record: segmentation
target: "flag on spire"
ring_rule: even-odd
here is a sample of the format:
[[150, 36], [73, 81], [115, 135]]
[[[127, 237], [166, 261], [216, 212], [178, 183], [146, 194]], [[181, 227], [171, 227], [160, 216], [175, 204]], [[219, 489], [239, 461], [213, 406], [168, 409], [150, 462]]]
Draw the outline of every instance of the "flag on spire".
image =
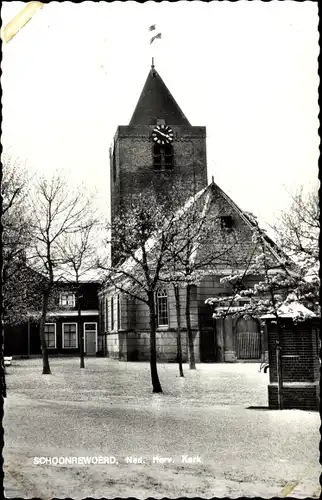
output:
[[154, 24], [149, 27], [149, 31], [152, 31], [156, 29], [156, 25]]
[[153, 36], [150, 40], [150, 44], [152, 44], [155, 39], [161, 39], [162, 37], [161, 33], [156, 34], [158, 35]]

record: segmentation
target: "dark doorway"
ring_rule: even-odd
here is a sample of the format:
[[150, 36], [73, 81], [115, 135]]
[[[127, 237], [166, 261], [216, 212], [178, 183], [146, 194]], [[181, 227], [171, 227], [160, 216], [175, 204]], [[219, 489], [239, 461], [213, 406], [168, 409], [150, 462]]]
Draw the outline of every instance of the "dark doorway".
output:
[[215, 335], [214, 328], [209, 328], [200, 330], [200, 362], [216, 362], [216, 354]]

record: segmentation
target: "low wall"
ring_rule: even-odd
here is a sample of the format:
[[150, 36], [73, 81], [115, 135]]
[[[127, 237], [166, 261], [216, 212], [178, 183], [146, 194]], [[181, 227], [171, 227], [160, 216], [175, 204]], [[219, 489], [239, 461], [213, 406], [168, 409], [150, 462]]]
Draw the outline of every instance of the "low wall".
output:
[[[316, 383], [297, 383], [283, 383], [283, 409], [315, 410], [319, 410], [320, 403], [319, 398], [319, 385]], [[269, 407], [273, 409], [278, 409], [278, 387], [276, 383], [268, 384], [268, 393]]]

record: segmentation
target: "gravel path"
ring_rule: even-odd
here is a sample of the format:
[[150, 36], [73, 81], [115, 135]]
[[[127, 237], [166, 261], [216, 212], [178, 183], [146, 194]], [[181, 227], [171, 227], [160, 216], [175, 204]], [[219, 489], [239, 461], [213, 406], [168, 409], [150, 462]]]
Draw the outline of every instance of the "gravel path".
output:
[[[318, 413], [289, 410], [281, 412], [248, 407], [266, 407], [268, 374], [258, 373], [258, 364], [220, 364], [198, 365], [197, 371], [189, 371], [185, 365], [185, 378], [181, 380], [175, 364], [159, 365], [159, 373], [164, 394], [152, 394], [148, 363], [121, 363], [100, 358], [86, 360], [86, 370], [79, 370], [77, 358], [51, 360], [52, 376], [41, 376], [41, 360], [15, 360], [7, 372], [8, 397], [5, 401], [5, 446], [4, 451], [6, 496], [26, 498], [32, 496], [43, 498], [62, 497], [82, 498], [87, 497], [165, 497], [176, 498], [180, 496], [222, 497], [258, 496], [267, 498], [292, 494], [305, 479], [309, 490], [317, 491], [319, 474], [318, 453], [320, 419]], [[105, 464], [36, 464], [37, 457], [47, 457], [47, 461], [60, 457], [63, 462], [66, 457], [101, 459]]]

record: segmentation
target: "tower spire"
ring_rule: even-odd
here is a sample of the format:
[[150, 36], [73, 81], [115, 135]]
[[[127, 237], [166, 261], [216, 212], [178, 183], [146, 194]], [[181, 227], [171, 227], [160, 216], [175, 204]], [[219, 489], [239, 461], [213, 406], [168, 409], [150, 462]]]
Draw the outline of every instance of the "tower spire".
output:
[[154, 66], [154, 59], [153, 57], [151, 68], [131, 119], [129, 125], [137, 125], [141, 124], [148, 125], [154, 125], [157, 118], [164, 118], [169, 124], [176, 125], [190, 126], [190, 124], [158, 73]]
[[151, 72], [151, 74], [154, 78], [156, 75], [154, 61], [154, 57], [152, 57]]

